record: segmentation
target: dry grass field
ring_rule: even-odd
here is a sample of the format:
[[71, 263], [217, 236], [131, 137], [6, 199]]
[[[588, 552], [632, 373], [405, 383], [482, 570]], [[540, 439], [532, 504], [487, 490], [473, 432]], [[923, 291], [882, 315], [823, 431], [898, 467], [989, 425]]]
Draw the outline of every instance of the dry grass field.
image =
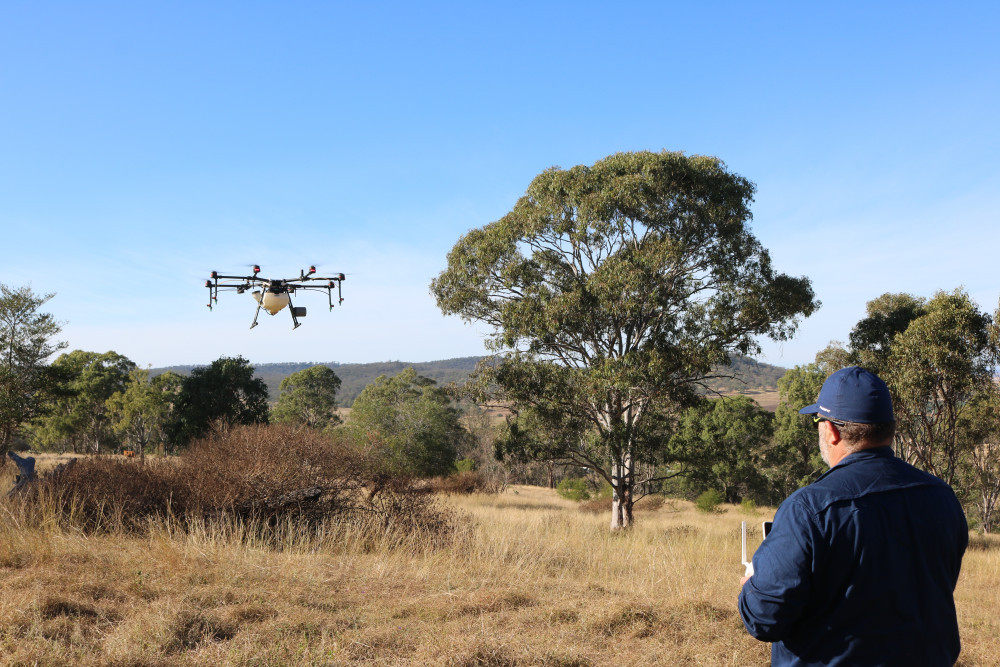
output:
[[[152, 526], [145, 536], [89, 535], [58, 525], [52, 516], [26, 513], [17, 503], [0, 499], [0, 660], [3, 664], [208, 665], [607, 665], [768, 665], [769, 647], [746, 636], [734, 607], [742, 568], [739, 561], [741, 519], [755, 526], [751, 547], [760, 541], [759, 522], [771, 516], [770, 510], [750, 517], [731, 506], [712, 516], [695, 511], [690, 503], [670, 500], [655, 509], [638, 511], [635, 531], [610, 535], [605, 514], [589, 514], [544, 488], [514, 487], [502, 494], [443, 497], [457, 517], [455, 534], [434, 545], [422, 537], [373, 539], [341, 528], [310, 534], [293, 525], [284, 527], [277, 540], [262, 545], [254, 530], [239, 525], [203, 526], [183, 533], [168, 525]], [[1000, 541], [976, 537], [967, 557], [957, 595], [964, 643], [962, 665], [1000, 665]], [[9, 488], [11, 465], [0, 476], [0, 488]]]

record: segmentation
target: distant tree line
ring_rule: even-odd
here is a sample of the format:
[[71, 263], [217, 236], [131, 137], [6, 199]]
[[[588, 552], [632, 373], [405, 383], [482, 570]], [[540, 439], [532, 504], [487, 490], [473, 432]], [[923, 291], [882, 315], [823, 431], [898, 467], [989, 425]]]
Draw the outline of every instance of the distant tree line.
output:
[[[280, 393], [280, 386], [283, 380], [294, 373], [316, 366], [325, 366], [335, 372], [341, 383], [338, 392], [338, 404], [342, 407], [352, 407], [354, 401], [367, 386], [380, 376], [392, 377], [411, 367], [418, 375], [434, 380], [440, 386], [463, 383], [474, 369], [481, 357], [465, 357], [420, 363], [395, 361], [371, 363], [342, 364], [335, 362], [271, 363], [254, 364], [255, 376], [265, 382], [272, 401], [276, 401]], [[196, 367], [191, 364], [151, 369], [153, 376], [169, 370], [185, 376]]]
[[[377, 377], [360, 392], [346, 422], [338, 411], [339, 375], [326, 364], [308, 366], [281, 379], [277, 400], [270, 403], [268, 388], [246, 359], [223, 357], [184, 376], [168, 370], [155, 376], [119, 353], [76, 350], [60, 353], [59, 325], [40, 309], [51, 297], [0, 285], [0, 437], [0, 456], [11, 447], [81, 453], [175, 454], [214, 429], [243, 424], [284, 423], [346, 437], [399, 475], [426, 477], [466, 470], [487, 471], [495, 480], [553, 485], [563, 479], [582, 479], [595, 489], [613, 490], [600, 469], [601, 438], [584, 423], [543, 403], [535, 407], [507, 404], [505, 420], [457, 397], [483, 391], [476, 378], [463, 389], [442, 387], [412, 368]], [[835, 341], [816, 355], [815, 362], [787, 370], [777, 382], [780, 402], [772, 415], [747, 397], [692, 394], [681, 409], [655, 411], [642, 435], [642, 445], [654, 455], [637, 470], [643, 477], [633, 489], [637, 499], [654, 492], [693, 498], [707, 491], [718, 492], [725, 501], [775, 504], [825, 471], [812, 424], [796, 411], [814, 401], [825, 378], [845, 365], [859, 364], [881, 375], [893, 394], [897, 420], [896, 454], [954, 485], [973, 523], [986, 532], [996, 529], [1000, 497], [1000, 341], [999, 312], [991, 317], [961, 289], [924, 298], [907, 294], [885, 294], [867, 304], [867, 315], [852, 328], [847, 346]], [[547, 401], [564, 400], [554, 382]]]
[[[393, 361], [370, 363], [309, 362], [295, 363], [263, 363], [254, 365], [255, 376], [264, 381], [268, 389], [269, 400], [273, 403], [280, 394], [280, 384], [291, 374], [316, 366], [324, 366], [334, 371], [341, 382], [337, 395], [338, 406], [347, 408], [352, 406], [354, 401], [361, 392], [379, 376], [392, 377], [411, 367], [418, 375], [434, 380], [439, 386], [463, 385], [474, 372], [478, 363], [486, 357], [472, 356], [425, 362], [411, 362]], [[706, 381], [705, 393], [737, 393], [754, 390], [776, 390], [778, 381], [786, 369], [734, 354], [729, 366], [720, 370], [719, 375]], [[166, 372], [173, 372], [183, 376], [189, 375], [196, 365], [175, 365], [161, 368], [151, 368], [150, 372], [153, 377]]]
[[15, 290], [2, 286], [0, 341], [4, 352], [0, 373], [0, 457], [11, 448], [98, 454], [131, 452], [141, 460], [148, 454], [173, 455], [215, 430], [241, 425], [283, 423], [336, 435], [384, 462], [386, 470], [398, 476], [427, 477], [446, 475], [459, 469], [491, 468], [492, 449], [479, 441], [490, 435], [462, 413], [471, 406], [460, 406], [451, 393], [412, 368], [403, 368], [392, 376], [378, 375], [355, 397], [351, 418], [345, 422], [338, 411], [338, 395], [344, 383], [328, 364], [309, 365], [280, 379], [276, 400], [270, 403], [268, 386], [244, 357], [222, 357], [205, 366], [192, 367], [186, 376], [169, 370], [154, 375], [119, 353], [76, 350], [56, 355], [66, 345], [56, 341], [61, 328], [50, 315], [39, 311], [52, 295], [36, 296], [28, 287]]

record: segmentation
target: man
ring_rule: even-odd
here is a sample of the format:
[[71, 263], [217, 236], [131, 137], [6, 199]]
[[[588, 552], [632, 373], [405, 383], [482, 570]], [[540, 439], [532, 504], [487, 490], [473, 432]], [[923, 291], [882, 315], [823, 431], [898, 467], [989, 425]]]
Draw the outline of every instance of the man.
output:
[[793, 493], [778, 508], [771, 532], [753, 556], [753, 576], [744, 579], [738, 607], [748, 632], [757, 639], [772, 642], [772, 665], [952, 665], [958, 659], [960, 644], [953, 594], [968, 539], [966, 519], [952, 489], [942, 481], [896, 458], [891, 448], [895, 432], [892, 402], [884, 381], [858, 366], [834, 372], [824, 383], [816, 403], [799, 411], [814, 417], [822, 457], [831, 468], [814, 483]]

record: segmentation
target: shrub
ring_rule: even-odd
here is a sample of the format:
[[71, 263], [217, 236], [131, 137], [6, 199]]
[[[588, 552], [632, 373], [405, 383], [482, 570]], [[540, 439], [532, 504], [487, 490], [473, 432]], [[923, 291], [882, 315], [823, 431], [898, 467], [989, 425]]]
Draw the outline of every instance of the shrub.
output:
[[469, 458], [464, 458], [456, 461], [455, 466], [457, 472], [461, 473], [466, 472], [470, 472], [476, 470], [476, 460]]
[[584, 501], [579, 504], [578, 509], [584, 512], [596, 514], [609, 514], [612, 508], [612, 498], [595, 498], [595, 499]]
[[433, 478], [429, 482], [429, 489], [435, 493], [449, 494], [495, 493], [499, 490], [483, 475], [479, 471], [470, 470], [461, 471], [451, 475]]
[[744, 514], [754, 516], [758, 513], [756, 503], [753, 499], [749, 498], [744, 498], [740, 504], [740, 511]]
[[709, 489], [698, 496], [695, 502], [697, 509], [702, 512], [711, 513], [719, 511], [718, 507], [724, 500], [723, 494], [717, 490], [713, 489]]
[[587, 488], [587, 484], [586, 480], [579, 478], [566, 478], [559, 482], [556, 488], [557, 492], [561, 497], [578, 502], [590, 499], [590, 494]]
[[54, 498], [63, 518], [85, 530], [119, 530], [135, 532], [146, 530], [153, 520], [178, 520], [180, 527], [207, 520], [228, 519], [265, 528], [291, 520], [310, 526], [326, 521], [399, 530], [448, 531], [451, 518], [435, 506], [432, 497], [416, 488], [410, 479], [389, 474], [379, 459], [312, 429], [285, 425], [251, 425], [218, 430], [195, 442], [179, 459], [146, 462], [100, 457], [78, 459], [76, 463], [32, 486], [25, 499]]
[[655, 511], [661, 509], [665, 502], [664, 496], [657, 494], [651, 494], [641, 498], [635, 503], [634, 508], [635, 511]]

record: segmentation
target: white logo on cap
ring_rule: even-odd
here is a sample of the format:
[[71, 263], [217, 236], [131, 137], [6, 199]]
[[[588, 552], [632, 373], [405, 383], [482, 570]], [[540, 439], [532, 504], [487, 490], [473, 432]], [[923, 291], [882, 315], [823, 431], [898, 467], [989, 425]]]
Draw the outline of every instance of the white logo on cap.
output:
[[829, 413], [830, 411], [831, 410], [827, 408], [820, 405], [821, 406], [817, 406], [819, 409], [825, 412]]

